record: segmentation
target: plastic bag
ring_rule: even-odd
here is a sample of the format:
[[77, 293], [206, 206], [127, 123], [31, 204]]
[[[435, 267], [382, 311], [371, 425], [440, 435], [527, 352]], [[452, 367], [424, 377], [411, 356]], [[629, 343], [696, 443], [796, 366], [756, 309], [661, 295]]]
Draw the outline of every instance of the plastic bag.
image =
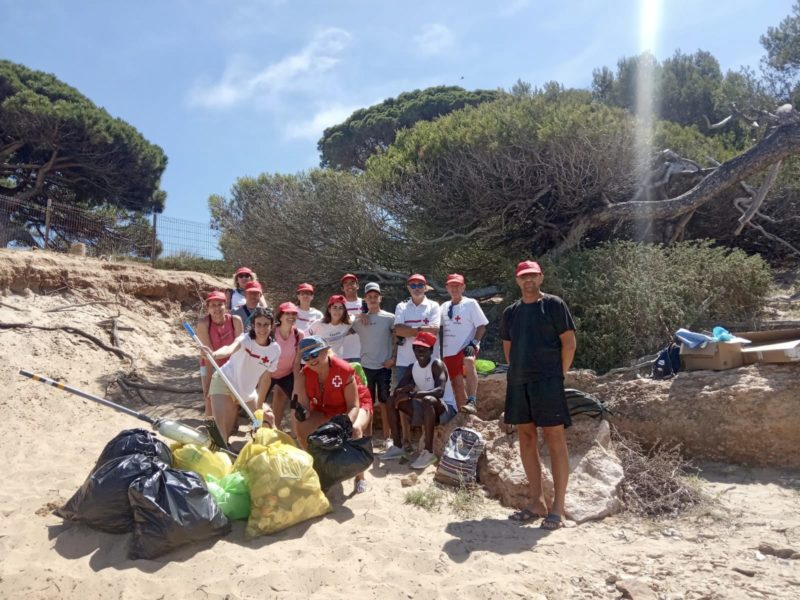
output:
[[206, 478], [209, 491], [226, 517], [231, 520], [242, 520], [248, 518], [251, 508], [250, 493], [244, 475], [240, 472], [233, 472], [220, 479], [210, 475]]
[[195, 472], [207, 480], [210, 475], [220, 480], [232, 471], [232, 463], [229, 455], [223, 452], [214, 452], [208, 448], [194, 444], [172, 444], [173, 467], [177, 469]]
[[210, 494], [202, 478], [195, 473], [166, 468], [145, 477], [140, 477], [129, 486], [128, 495], [135, 522], [132, 542], [129, 555], [133, 559], [142, 558], [151, 559], [171, 551], [183, 545], [227, 534], [232, 526]]
[[346, 416], [337, 416], [330, 421], [317, 428], [308, 438], [308, 448], [314, 462], [314, 468], [318, 475], [322, 489], [326, 490], [337, 483], [351, 478], [367, 469], [373, 463], [374, 459], [371, 436], [358, 439], [351, 439], [352, 427]]
[[487, 375], [492, 373], [496, 370], [496, 365], [493, 361], [485, 359], [476, 359], [475, 364], [476, 370], [478, 374]]
[[273, 533], [301, 522], [327, 513], [330, 509], [330, 503], [321, 490], [319, 480], [313, 466], [313, 460], [309, 454], [295, 447], [290, 437], [284, 433], [270, 428], [261, 428], [256, 433], [253, 440], [246, 445], [234, 464], [234, 471], [243, 472], [250, 491], [251, 509], [245, 533], [248, 538]]
[[106, 445], [92, 470], [94, 472], [110, 460], [117, 458], [134, 454], [152, 455], [168, 466], [172, 466], [172, 455], [168, 446], [151, 432], [140, 428], [122, 431], [110, 441]]
[[128, 488], [132, 482], [144, 476], [148, 476], [168, 466], [152, 456], [141, 454], [134, 454], [127, 456], [122, 456], [108, 461], [88, 477], [81, 487], [64, 506], [54, 512], [65, 519], [82, 522], [94, 528], [111, 533], [125, 533], [133, 530], [133, 517], [128, 497]]

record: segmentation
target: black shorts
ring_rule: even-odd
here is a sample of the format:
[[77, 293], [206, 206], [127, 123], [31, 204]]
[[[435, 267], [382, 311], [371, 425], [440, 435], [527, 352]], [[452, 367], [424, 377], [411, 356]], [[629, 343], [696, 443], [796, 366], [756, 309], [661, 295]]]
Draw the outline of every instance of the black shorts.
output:
[[276, 385], [284, 392], [287, 398], [291, 399], [292, 394], [294, 386], [294, 374], [290, 372], [290, 374], [278, 379], [273, 378], [271, 381], [270, 388], [268, 392], [272, 390]]
[[373, 369], [363, 368], [367, 379], [366, 384], [372, 397], [374, 403], [386, 403], [389, 397], [392, 373], [391, 369], [385, 368]]
[[571, 424], [571, 418], [565, 396], [563, 378], [559, 377], [548, 377], [537, 381], [507, 386], [504, 421], [509, 424], [525, 424], [532, 423], [540, 427], [545, 427], [563, 425], [568, 428]]

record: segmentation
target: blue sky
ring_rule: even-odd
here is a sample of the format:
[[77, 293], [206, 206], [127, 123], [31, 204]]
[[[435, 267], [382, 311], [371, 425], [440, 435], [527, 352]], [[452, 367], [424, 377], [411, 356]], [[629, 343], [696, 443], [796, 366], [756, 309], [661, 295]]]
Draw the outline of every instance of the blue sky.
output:
[[343, 121], [352, 111], [409, 90], [436, 85], [460, 85], [466, 88], [510, 88], [518, 78], [539, 85], [552, 79], [575, 87], [589, 87], [593, 67], [616, 65], [617, 59], [648, 48], [662, 60], [678, 49], [688, 53], [700, 49], [711, 51], [724, 70], [757, 64], [763, 53], [758, 37], [790, 13], [793, 0], [562, 0], [427, 1], [171, 0], [108, 1], [0, 0], [0, 57], [52, 73], [137, 129], [164, 149], [170, 160], [161, 185], [168, 193], [166, 215], [199, 221], [208, 220], [207, 199], [211, 193], [226, 194], [237, 177], [265, 172], [294, 172], [318, 166], [316, 143], [325, 127]]

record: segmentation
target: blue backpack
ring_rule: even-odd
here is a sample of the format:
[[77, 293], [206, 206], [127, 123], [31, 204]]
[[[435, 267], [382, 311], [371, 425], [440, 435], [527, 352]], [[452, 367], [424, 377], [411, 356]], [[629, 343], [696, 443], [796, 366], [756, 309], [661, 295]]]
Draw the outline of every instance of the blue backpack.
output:
[[659, 352], [652, 367], [651, 375], [653, 379], [666, 379], [674, 376], [680, 370], [681, 366], [679, 352], [680, 354], [680, 346], [673, 342], [668, 345]]

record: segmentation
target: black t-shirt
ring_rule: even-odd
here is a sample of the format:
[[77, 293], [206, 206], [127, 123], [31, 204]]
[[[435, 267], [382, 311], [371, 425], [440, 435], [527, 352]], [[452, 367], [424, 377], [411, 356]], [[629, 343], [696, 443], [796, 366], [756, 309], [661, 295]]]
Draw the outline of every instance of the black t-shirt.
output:
[[503, 313], [500, 326], [500, 336], [502, 340], [511, 341], [510, 362], [507, 380], [512, 385], [532, 382], [544, 377], [563, 376], [560, 333], [576, 329], [571, 313], [562, 299], [553, 295], [543, 294], [543, 298], [536, 302], [527, 304], [519, 300], [506, 308]]

